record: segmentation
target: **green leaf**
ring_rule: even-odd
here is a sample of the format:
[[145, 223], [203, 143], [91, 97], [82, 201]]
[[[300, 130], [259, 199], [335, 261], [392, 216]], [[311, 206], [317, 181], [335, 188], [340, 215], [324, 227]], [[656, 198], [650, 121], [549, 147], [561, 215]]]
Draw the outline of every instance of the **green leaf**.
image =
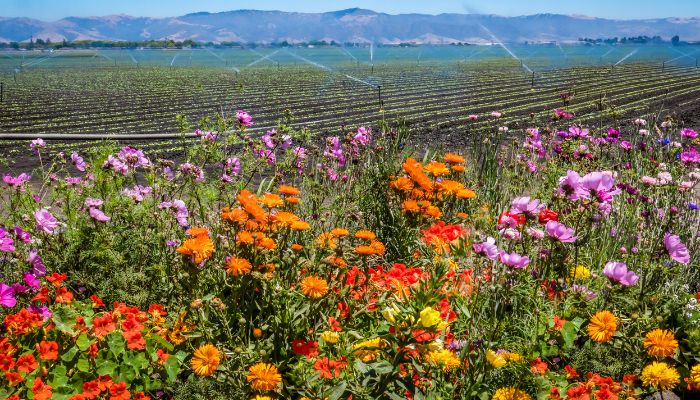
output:
[[125, 349], [125, 341], [119, 332], [113, 332], [106, 336], [108, 337], [106, 339], [109, 348], [112, 353], [116, 357], [124, 353]]
[[76, 332], [74, 328], [76, 323], [77, 313], [76, 311], [70, 308], [64, 307], [58, 307], [54, 309], [52, 319], [55, 324], [57, 329], [74, 337], [77, 332]]
[[560, 332], [564, 341], [564, 347], [567, 349], [572, 348], [577, 335], [578, 328], [571, 322], [569, 321], [565, 323]]
[[66, 362], [72, 361], [77, 354], [79, 350], [77, 346], [73, 346], [62, 354], [60, 359]]
[[347, 382], [344, 381], [330, 389], [327, 393], [328, 398], [331, 400], [337, 400], [341, 398], [345, 392], [347, 386]]
[[68, 382], [67, 371], [66, 367], [62, 365], [57, 365], [52, 369], [52, 373], [53, 379], [51, 382], [51, 387], [57, 388], [63, 386], [67, 386]]
[[180, 369], [180, 362], [177, 357], [170, 356], [164, 364], [164, 368], [168, 376], [168, 382], [172, 382], [176, 379]]
[[89, 361], [85, 358], [81, 357], [78, 361], [77, 366], [78, 370], [82, 372], [88, 372], [90, 369], [90, 365]]
[[115, 371], [116, 370], [118, 366], [115, 362], [108, 360], [101, 360], [97, 362], [97, 374], [100, 375], [109, 375], [113, 376]]
[[78, 338], [76, 342], [76, 343], [78, 347], [81, 351], [86, 351], [90, 346], [93, 342], [88, 338], [87, 334], [83, 333]]
[[161, 337], [157, 335], [153, 335], [149, 336], [149, 338], [156, 342], [163, 348], [169, 352], [173, 351], [174, 350], [174, 346], [172, 344]]

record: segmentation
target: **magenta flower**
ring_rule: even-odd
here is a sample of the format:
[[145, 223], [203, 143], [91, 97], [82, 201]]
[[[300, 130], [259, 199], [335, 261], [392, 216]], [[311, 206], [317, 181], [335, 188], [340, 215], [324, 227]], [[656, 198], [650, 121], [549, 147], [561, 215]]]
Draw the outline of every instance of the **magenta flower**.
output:
[[522, 269], [526, 267], [529, 263], [529, 256], [522, 256], [514, 252], [509, 254], [509, 253], [504, 252], [500, 254], [500, 261], [505, 264], [516, 269]]
[[71, 153], [71, 161], [74, 166], [81, 172], [85, 171], [86, 167], [86, 163], [85, 163], [83, 158], [76, 152]]
[[0, 304], [6, 308], [11, 308], [15, 306], [17, 302], [15, 296], [15, 292], [13, 288], [9, 286], [4, 283], [0, 283]]
[[559, 182], [558, 191], [560, 193], [567, 197], [570, 201], [575, 201], [583, 197], [585, 193], [581, 185], [581, 178], [577, 171], [568, 170], [566, 176], [560, 178]]
[[95, 220], [99, 222], [106, 222], [110, 220], [110, 217], [109, 217], [100, 210], [96, 208], [92, 207], [89, 210], [89, 215]]
[[274, 149], [276, 146], [273, 136], [277, 134], [276, 128], [266, 132], [261, 138], [261, 140], [266, 147], [270, 149]]
[[501, 254], [501, 250], [499, 250], [493, 237], [488, 237], [486, 241], [481, 243], [474, 243], [472, 246], [475, 253], [486, 257], [494, 261], [498, 259], [500, 254]]
[[695, 164], [700, 163], [700, 155], [694, 147], [691, 147], [689, 150], [685, 151], [680, 154], [680, 161], [686, 164], [697, 163]]
[[31, 141], [30, 146], [31, 150], [36, 154], [38, 154], [40, 150], [46, 147], [46, 144], [44, 140], [40, 138], [38, 138]]
[[689, 255], [688, 249], [681, 241], [679, 236], [667, 233], [664, 238], [664, 244], [667, 251], [671, 259], [683, 264], [688, 264], [690, 260]]
[[540, 211], [545, 208], [545, 205], [541, 203], [538, 199], [532, 199], [532, 201], [530, 197], [516, 197], [512, 202], [511, 208], [510, 212], [517, 214], [524, 214], [529, 217], [533, 217], [539, 214]]
[[7, 233], [1, 227], [2, 231], [0, 231], [0, 252], [15, 252], [14, 241], [10, 236], [7, 236]]
[[23, 184], [31, 179], [31, 176], [25, 173], [21, 173], [21, 174], [15, 177], [7, 174], [3, 177], [3, 181], [9, 186], [15, 190], [24, 191]]
[[56, 218], [46, 209], [40, 209], [35, 212], [34, 216], [37, 223], [37, 229], [47, 233], [52, 234], [59, 224]]
[[16, 225], [13, 229], [13, 231], [16, 237], [21, 241], [25, 243], [27, 243], [31, 242], [31, 235], [20, 227]]
[[237, 176], [241, 171], [241, 163], [239, 158], [229, 158], [225, 160], [224, 165], [224, 171], [228, 174], [232, 175], [233, 176]]
[[615, 188], [615, 180], [610, 174], [601, 172], [592, 172], [582, 177], [580, 183], [584, 191], [588, 193], [587, 198], [592, 198], [601, 202], [606, 203], [611, 201], [613, 197], [621, 192], [620, 189]]
[[128, 166], [134, 168], [141, 166], [146, 166], [150, 165], [150, 161], [146, 158], [142, 150], [134, 148], [128, 146], [123, 148], [118, 155], [119, 160], [126, 164]]
[[27, 285], [28, 286], [35, 289], [40, 289], [41, 285], [39, 281], [33, 274], [29, 273], [25, 273], [24, 276], [24, 281]]
[[545, 224], [545, 231], [548, 236], [554, 239], [558, 240], [563, 243], [572, 243], [576, 241], [578, 237], [574, 236], [575, 232], [573, 228], [568, 228], [563, 224], [553, 220], [549, 221]]
[[87, 208], [94, 207], [98, 207], [102, 205], [104, 200], [96, 198], [91, 198], [89, 197], [85, 199], [84, 203], [85, 207], [89, 207]]
[[247, 112], [243, 111], [237, 111], [236, 114], [236, 118], [239, 124], [243, 127], [249, 127], [253, 125], [253, 119]]
[[693, 139], [698, 137], [698, 133], [694, 130], [689, 128], [683, 128], [680, 133], [681, 133], [681, 136], [684, 137]]
[[473, 121], [477, 121], [478, 119], [478, 115], [474, 114], [469, 114], [471, 115], [468, 115], [469, 120]]
[[371, 140], [371, 137], [372, 133], [371, 128], [359, 127], [353, 139], [353, 141], [363, 146], [365, 146], [369, 144]]
[[628, 270], [626, 265], [624, 262], [610, 261], [604, 266], [603, 273], [607, 278], [614, 282], [619, 283], [625, 287], [634, 285], [638, 282], [639, 278], [636, 273]]
[[27, 262], [32, 265], [32, 274], [37, 277], [42, 277], [46, 275], [46, 268], [41, 257], [36, 250], [30, 250], [28, 255]]
[[102, 165], [103, 169], [111, 170], [115, 172], [123, 175], [127, 175], [129, 166], [128, 165], [112, 155], [109, 155], [107, 159]]

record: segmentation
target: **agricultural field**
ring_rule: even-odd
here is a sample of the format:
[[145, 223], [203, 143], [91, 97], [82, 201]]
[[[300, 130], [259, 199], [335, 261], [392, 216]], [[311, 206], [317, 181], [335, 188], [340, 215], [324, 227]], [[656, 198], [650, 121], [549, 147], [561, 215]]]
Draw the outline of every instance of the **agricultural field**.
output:
[[466, 399], [492, 400], [693, 399], [700, 395], [700, 104], [700, 75], [693, 61], [694, 48], [550, 46], [458, 47], [127, 51], [81, 51], [68, 54], [8, 53], [1, 62], [6, 96], [0, 106], [0, 229], [0, 400], [118, 400], [265, 400]]

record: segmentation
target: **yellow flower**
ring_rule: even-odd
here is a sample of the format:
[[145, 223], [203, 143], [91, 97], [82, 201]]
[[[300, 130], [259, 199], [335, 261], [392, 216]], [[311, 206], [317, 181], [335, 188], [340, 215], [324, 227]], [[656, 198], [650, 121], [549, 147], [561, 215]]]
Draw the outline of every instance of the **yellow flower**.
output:
[[257, 363], [249, 368], [249, 372], [246, 378], [249, 383], [254, 390], [263, 391], [269, 391], [273, 390], [281, 383], [282, 379], [277, 369], [274, 365], [265, 363]]
[[700, 388], [700, 364], [694, 366], [691, 370], [689, 378], [691, 383], [695, 386]]
[[327, 282], [323, 279], [316, 276], [310, 276], [303, 279], [301, 283], [301, 289], [303, 294], [309, 297], [316, 299], [323, 297], [328, 291], [328, 287]]
[[440, 312], [439, 312], [431, 307], [427, 307], [420, 312], [420, 321], [422, 326], [426, 328], [433, 327], [441, 322]]
[[226, 261], [226, 273], [235, 277], [241, 276], [246, 274], [250, 272], [252, 268], [251, 264], [247, 259], [233, 257], [229, 257]]
[[648, 333], [647, 334], [643, 343], [644, 347], [646, 348], [649, 355], [659, 357], [666, 357], [672, 355], [678, 346], [678, 342], [676, 341], [672, 332], [668, 330], [663, 330], [657, 328]]
[[499, 354], [490, 349], [486, 351], [486, 358], [489, 363], [495, 368], [500, 368], [506, 365], [508, 361], [504, 358], [503, 353]]
[[617, 318], [609, 311], [605, 310], [597, 313], [593, 316], [591, 318], [588, 325], [588, 333], [592, 340], [601, 343], [610, 341], [617, 328]]
[[587, 279], [591, 277], [590, 269], [582, 265], [577, 265], [571, 272], [571, 277], [577, 279]]
[[337, 344], [339, 340], [340, 336], [339, 336], [338, 332], [332, 331], [324, 331], [321, 335], [321, 340], [322, 338], [325, 343], [332, 345]]
[[449, 350], [445, 349], [441, 349], [443, 350], [432, 351], [427, 354], [426, 359], [429, 362], [438, 366], [442, 368], [443, 372], [448, 372], [453, 369], [458, 368], [461, 364], [459, 357]]
[[272, 397], [264, 395], [255, 395], [255, 396], [250, 399], [252, 400], [273, 400]]
[[202, 376], [211, 376], [216, 370], [220, 363], [220, 352], [216, 347], [210, 344], [205, 344], [197, 349], [193, 354], [191, 361], [192, 368], [195, 374]]
[[523, 361], [524, 357], [517, 353], [507, 352], [506, 352], [501, 354], [506, 360], [506, 361], [519, 362]]
[[531, 400], [531, 397], [525, 392], [516, 388], [512, 387], [504, 387], [496, 390], [492, 397], [492, 400]]
[[363, 362], [367, 363], [375, 360], [379, 354], [379, 350], [382, 346], [381, 338], [375, 338], [366, 340], [353, 344], [353, 354]]
[[385, 320], [393, 324], [394, 323], [396, 322], [395, 317], [399, 314], [400, 310], [394, 304], [392, 307], [388, 307], [383, 310], [382, 314]]
[[655, 389], [670, 390], [676, 387], [679, 382], [680, 377], [675, 368], [671, 367], [666, 362], [652, 362], [643, 369], [641, 375], [641, 379], [644, 385]]

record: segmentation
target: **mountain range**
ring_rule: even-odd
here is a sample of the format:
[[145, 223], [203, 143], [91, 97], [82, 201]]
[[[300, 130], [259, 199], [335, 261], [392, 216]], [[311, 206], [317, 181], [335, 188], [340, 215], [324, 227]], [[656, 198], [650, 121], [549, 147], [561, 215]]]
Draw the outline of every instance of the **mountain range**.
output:
[[545, 14], [512, 17], [478, 14], [403, 14], [393, 15], [357, 8], [333, 12], [312, 13], [248, 10], [240, 10], [214, 13], [202, 12], [175, 17], [157, 18], [116, 15], [93, 17], [69, 17], [50, 22], [27, 18], [0, 18], [0, 42], [26, 41], [39, 38], [53, 41], [68, 40], [117, 40], [136, 41], [154, 39], [192, 40], [204, 42], [234, 41], [248, 43], [263, 43], [287, 41], [291, 43], [318, 40], [365, 43], [371, 42], [387, 44], [405, 42], [440, 44], [459, 42], [474, 43], [490, 43], [495, 40], [488, 32], [506, 42], [528, 42], [575, 41], [581, 37], [600, 38], [646, 36], [660, 36], [667, 40], [678, 34], [682, 40], [700, 41], [700, 17], [647, 19], [641, 20], [615, 20], [573, 15]]

